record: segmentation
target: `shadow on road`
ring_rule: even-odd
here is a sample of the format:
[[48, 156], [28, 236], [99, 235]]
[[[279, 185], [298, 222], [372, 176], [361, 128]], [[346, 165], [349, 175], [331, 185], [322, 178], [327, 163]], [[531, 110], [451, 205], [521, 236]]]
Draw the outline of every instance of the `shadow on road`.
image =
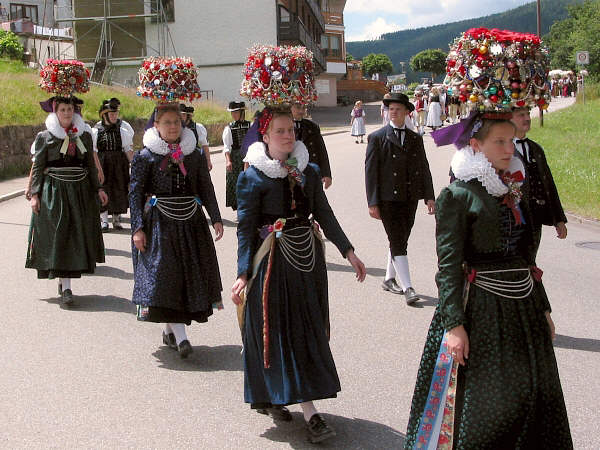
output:
[[228, 227], [237, 228], [237, 223], [233, 221], [225, 219], [222, 219], [222, 222], [224, 227]]
[[[354, 269], [351, 265], [347, 264], [339, 264], [335, 263], [327, 262], [326, 267], [328, 271], [350, 272], [354, 273]], [[378, 268], [366, 268], [367, 274], [376, 277], [381, 277], [385, 276], [385, 270]]]
[[225, 371], [243, 371], [241, 351], [241, 345], [222, 345], [217, 347], [201, 346], [193, 346], [194, 352], [186, 359], [181, 359], [177, 351], [166, 346], [162, 346], [153, 354], [160, 363], [160, 368], [179, 371], [197, 371], [202, 372]]
[[322, 414], [326, 421], [335, 429], [337, 436], [325, 442], [315, 445], [308, 442], [305, 422], [302, 414], [293, 412], [293, 422], [279, 422], [260, 436], [272, 441], [284, 443], [295, 449], [333, 448], [354, 449], [398, 449], [403, 447], [405, 435], [392, 428], [379, 423], [357, 418], [349, 418], [328, 414]]
[[414, 303], [410, 306], [414, 308], [422, 308], [430, 306], [437, 306], [439, 302], [439, 299], [434, 297], [426, 296], [427, 295], [418, 294], [420, 298], [420, 300], [415, 303]]
[[131, 251], [127, 251], [118, 249], [105, 248], [105, 256], [120, 256], [124, 257], [131, 258]]
[[[103, 312], [108, 311], [132, 314], [136, 314], [136, 309], [129, 299], [113, 296], [112, 295], [104, 296], [93, 295], [89, 296], [80, 296], [75, 293], [74, 296], [74, 305], [67, 308], [61, 307], [61, 308], [72, 311], [95, 312]], [[60, 304], [60, 300], [58, 296], [57, 297], [42, 299], [41, 300], [51, 304]]]
[[98, 276], [123, 279], [126, 280], [133, 280], [133, 273], [126, 272], [121, 269], [109, 266], [102, 265], [97, 267], [93, 275]]
[[589, 338], [581, 338], [568, 336], [564, 335], [556, 334], [555, 340], [553, 342], [554, 346], [556, 347], [568, 349], [585, 351], [594, 352], [600, 353], [600, 340], [593, 339]]

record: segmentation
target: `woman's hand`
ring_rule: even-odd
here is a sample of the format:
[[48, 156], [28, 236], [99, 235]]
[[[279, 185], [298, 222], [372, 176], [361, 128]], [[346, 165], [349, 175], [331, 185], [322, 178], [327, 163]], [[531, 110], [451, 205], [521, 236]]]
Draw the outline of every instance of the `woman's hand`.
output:
[[433, 200], [428, 200], [427, 202], [428, 214], [431, 215], [435, 214], [435, 201]]
[[347, 259], [355, 270], [356, 277], [358, 282], [363, 282], [366, 276], [366, 270], [364, 265], [360, 259], [356, 256], [353, 250], [349, 250], [346, 255]]
[[232, 172], [233, 168], [232, 162], [229, 160], [227, 161], [226, 162], [226, 172]]
[[245, 288], [247, 284], [247, 275], [242, 275], [237, 279], [233, 285], [231, 290], [232, 294], [231, 293], [231, 298], [234, 304], [238, 305], [242, 305], [242, 300], [240, 296], [241, 293]]
[[145, 252], [146, 248], [146, 236], [144, 231], [140, 229], [140, 230], [136, 231], [133, 236], [133, 242], [136, 248], [137, 249], [142, 252]]
[[379, 220], [381, 220], [381, 217], [379, 207], [376, 205], [368, 208], [369, 212], [369, 215], [373, 218]]
[[447, 343], [448, 349], [452, 355], [453, 358], [460, 364], [464, 366], [466, 364], [464, 360], [468, 359], [469, 353], [469, 339], [463, 324], [448, 331]]
[[108, 202], [108, 197], [104, 190], [102, 189], [101, 188], [98, 192], [98, 196], [102, 206], [106, 206]]
[[222, 222], [217, 222], [213, 224], [213, 226], [215, 233], [215, 241], [219, 241], [223, 236], [224, 232], [224, 228]]
[[40, 202], [39, 198], [37, 194], [35, 194], [31, 196], [30, 205], [34, 214], [38, 214], [40, 210]]
[[567, 228], [565, 223], [564, 222], [560, 222], [556, 224], [555, 228], [557, 233], [557, 237], [560, 239], [565, 239], [567, 236]]
[[555, 331], [555, 325], [551, 317], [551, 315], [550, 311], [546, 311], [545, 314], [548, 324], [550, 329], [551, 339], [554, 340], [556, 336]]

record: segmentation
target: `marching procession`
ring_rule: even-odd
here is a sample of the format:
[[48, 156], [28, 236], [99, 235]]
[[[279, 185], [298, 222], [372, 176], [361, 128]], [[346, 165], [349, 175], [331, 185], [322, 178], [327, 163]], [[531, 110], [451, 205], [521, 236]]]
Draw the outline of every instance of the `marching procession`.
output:
[[[184, 360], [195, 351], [187, 331], [192, 324], [217, 320], [229, 297], [237, 310], [238, 322], [222, 326], [239, 327], [242, 349], [244, 399], [249, 409], [283, 423], [294, 420], [288, 406], [299, 404], [310, 443], [335, 442], [336, 430], [320, 411], [319, 400], [336, 398], [343, 389], [330, 342], [332, 317], [325, 240], [335, 247], [358, 283], [366, 280], [367, 269], [358, 255], [367, 245], [362, 235], [348, 235], [337, 219], [345, 213], [327, 198], [328, 189], [344, 181], [344, 173], [334, 173], [319, 124], [307, 118], [307, 109], [316, 99], [312, 53], [304, 47], [256, 45], [249, 51], [241, 81], [240, 99], [232, 99], [226, 109], [232, 116], [222, 134], [225, 175], [213, 170], [205, 126], [193, 121], [193, 102], [200, 97], [196, 68], [190, 58], [149, 57], [140, 65], [138, 95], [156, 104], [143, 135], [143, 149], [133, 149], [134, 128], [120, 117], [121, 101], [115, 96], [89, 108], [98, 108], [99, 120], [92, 128], [82, 120], [83, 101], [75, 95], [89, 91], [89, 73], [81, 61], [50, 59], [41, 72], [40, 85], [51, 97], [40, 105], [47, 112], [46, 129], [38, 134], [31, 148], [33, 158], [27, 195], [32, 210], [25, 267], [37, 270], [37, 278], [55, 280], [63, 308], [77, 306], [77, 290], [105, 259], [104, 233], [123, 229], [124, 216], [129, 210], [133, 272], [130, 301], [135, 305], [137, 321], [156, 324], [156, 346], [162, 344]], [[381, 109], [383, 126], [367, 136], [364, 104], [357, 99], [350, 114], [352, 151], [367, 139], [364, 162], [365, 198], [356, 203], [388, 237], [380, 261], [385, 270], [380, 291], [413, 307], [422, 300], [411, 281], [419, 266], [409, 264], [408, 245], [420, 201], [436, 226], [437, 286], [439, 300], [431, 319], [416, 378], [404, 445], [405, 449], [573, 449], [568, 417], [552, 342], [555, 334], [552, 309], [536, 260], [544, 226], [554, 227], [559, 239], [567, 238], [567, 220], [542, 147], [528, 137], [532, 108], [547, 108], [552, 96], [546, 50], [535, 35], [479, 28], [466, 31], [451, 44], [443, 86], [415, 94], [414, 102], [401, 93], [386, 94]], [[236, 214], [237, 264], [235, 279], [225, 279], [216, 252], [225, 231], [221, 210], [222, 202]], [[449, 168], [450, 184], [435, 188], [424, 144], [425, 127], [430, 127], [436, 145], [457, 147]], [[224, 176], [226, 198], [217, 198], [212, 179]], [[248, 101], [257, 106], [255, 117], [246, 117]], [[380, 387], [393, 397], [393, 386]]]

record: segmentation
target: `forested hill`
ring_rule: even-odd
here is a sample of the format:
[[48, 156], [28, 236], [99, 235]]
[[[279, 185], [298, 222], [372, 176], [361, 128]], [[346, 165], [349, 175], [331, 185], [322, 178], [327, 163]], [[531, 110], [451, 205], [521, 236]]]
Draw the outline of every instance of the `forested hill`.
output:
[[[537, 33], [536, 12], [536, 1], [504, 12], [478, 18], [434, 26], [383, 34], [379, 40], [347, 42], [347, 52], [353, 55], [358, 60], [371, 53], [383, 53], [388, 55], [393, 62], [395, 71], [400, 71], [399, 61], [408, 62], [413, 55], [425, 49], [432, 48], [438, 48], [448, 52], [448, 45], [463, 32], [470, 28], [477, 27], [508, 29], [515, 31]], [[542, 35], [546, 34], [554, 22], [562, 20], [567, 17], [567, 6], [574, 3], [581, 3], [583, 0], [545, 0], [541, 2], [542, 16]], [[408, 73], [409, 79], [414, 78], [413, 74]]]

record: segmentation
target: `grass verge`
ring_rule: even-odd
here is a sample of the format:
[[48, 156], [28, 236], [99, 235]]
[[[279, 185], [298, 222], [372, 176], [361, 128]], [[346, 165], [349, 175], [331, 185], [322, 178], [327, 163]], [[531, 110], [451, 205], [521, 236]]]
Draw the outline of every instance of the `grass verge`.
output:
[[[0, 96], [2, 103], [0, 110], [0, 126], [15, 125], [34, 125], [44, 123], [47, 113], [43, 112], [39, 106], [39, 102], [47, 99], [50, 95], [41, 90], [38, 86], [39, 76], [36, 70], [26, 68], [19, 62], [0, 58]], [[121, 101], [121, 117], [125, 120], [132, 120], [136, 118], [146, 118], [150, 116], [154, 107], [153, 102], [139, 98], [133, 89], [92, 85], [89, 92], [78, 96], [85, 101], [82, 112], [83, 118], [87, 121], [99, 121], [98, 110], [103, 100], [112, 97], [118, 97]], [[224, 105], [202, 100], [193, 104], [195, 108], [194, 120], [204, 124], [227, 123], [232, 119]]]
[[579, 102], [571, 107], [555, 112], [544, 117], [544, 127], [540, 128], [538, 122], [534, 120], [528, 137], [539, 143], [544, 149], [564, 208], [575, 214], [600, 220], [600, 126], [600, 98], [593, 96], [588, 100], [587, 95], [585, 105]]

